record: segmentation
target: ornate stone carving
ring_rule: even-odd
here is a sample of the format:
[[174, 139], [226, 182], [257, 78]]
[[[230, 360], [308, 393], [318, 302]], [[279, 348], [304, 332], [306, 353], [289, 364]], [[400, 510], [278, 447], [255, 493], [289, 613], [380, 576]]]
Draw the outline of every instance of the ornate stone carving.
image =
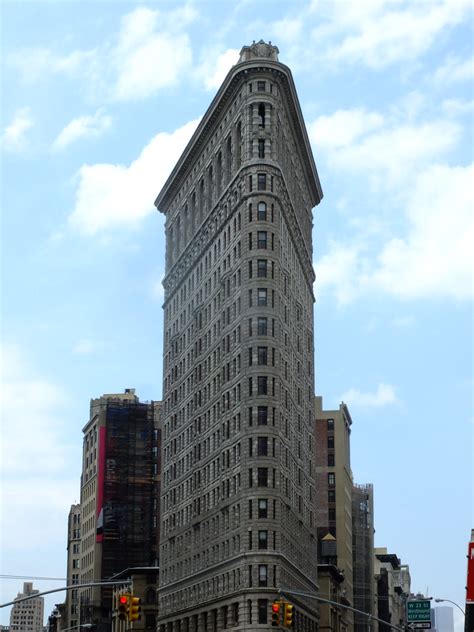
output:
[[279, 51], [278, 47], [272, 45], [270, 40], [268, 44], [262, 40], [257, 43], [253, 41], [252, 45], [242, 47], [240, 54], [239, 62], [247, 61], [258, 58], [270, 59], [274, 61], [278, 61], [278, 55]]

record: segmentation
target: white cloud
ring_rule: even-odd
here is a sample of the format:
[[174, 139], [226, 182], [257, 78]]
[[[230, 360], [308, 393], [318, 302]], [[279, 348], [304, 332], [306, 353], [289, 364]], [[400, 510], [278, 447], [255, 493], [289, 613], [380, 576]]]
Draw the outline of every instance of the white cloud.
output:
[[74, 345], [72, 350], [74, 354], [83, 355], [88, 355], [93, 354], [96, 350], [97, 346], [95, 342], [91, 340], [87, 339], [82, 339], [84, 340], [80, 340]]
[[83, 73], [87, 69], [96, 62], [98, 52], [96, 49], [92, 50], [77, 50], [65, 55], [54, 53], [50, 50], [45, 48], [25, 48], [9, 54], [6, 61], [8, 65], [16, 69], [19, 74], [20, 78], [28, 83], [32, 83], [43, 79], [45, 75], [58, 74], [73, 76]]
[[72, 143], [82, 138], [96, 138], [102, 135], [110, 128], [112, 121], [111, 117], [104, 114], [102, 110], [98, 110], [95, 114], [78, 117], [74, 119], [64, 127], [53, 143], [53, 149], [57, 151], [62, 150]]
[[422, 296], [449, 296], [460, 299], [473, 297], [473, 279], [472, 246], [474, 242], [474, 195], [473, 191], [474, 167], [451, 167], [444, 165], [435, 165], [424, 170], [416, 180], [415, 187], [407, 206], [407, 215], [410, 225], [407, 237], [391, 239], [384, 247], [378, 258], [378, 267], [373, 274], [373, 283], [386, 291], [403, 298], [410, 298]]
[[31, 110], [28, 106], [17, 110], [15, 113], [11, 122], [4, 130], [2, 136], [2, 142], [3, 148], [7, 151], [18, 152], [23, 150], [26, 145], [26, 134], [30, 128], [34, 125], [34, 122], [31, 114]]
[[64, 430], [64, 417], [67, 413], [68, 400], [65, 393], [55, 384], [37, 375], [30, 369], [19, 351], [16, 347], [5, 347], [2, 351], [2, 383], [0, 404], [2, 412], [2, 451], [1, 466], [2, 476], [7, 476], [12, 478], [38, 474], [48, 477], [61, 470], [69, 461], [68, 447], [62, 442], [61, 435]]
[[308, 132], [314, 143], [317, 148], [322, 147], [326, 148], [330, 150], [351, 145], [363, 135], [380, 128], [384, 122], [384, 118], [380, 113], [367, 111], [363, 109], [354, 109], [352, 110], [338, 110], [330, 115], [323, 115], [319, 117], [313, 122], [308, 125]]
[[158, 90], [176, 83], [181, 76], [189, 73], [192, 60], [191, 44], [185, 29], [196, 17], [197, 13], [189, 4], [167, 12], [140, 7], [123, 16], [118, 33], [98, 47], [90, 50], [77, 50], [64, 54], [57, 53], [45, 48], [22, 49], [8, 56], [7, 63], [18, 70], [22, 78], [30, 82], [38, 81], [55, 74], [61, 74], [84, 80], [84, 90], [95, 100], [140, 100], [155, 94]]
[[368, 392], [365, 393], [353, 388], [342, 394], [340, 400], [349, 405], [364, 408], [376, 408], [396, 403], [398, 402], [393, 385], [383, 383], [379, 383], [376, 391], [372, 393]]
[[474, 100], [452, 99], [445, 99], [441, 104], [441, 108], [447, 115], [452, 116], [462, 116], [469, 113], [472, 117], [474, 110]]
[[[151, 95], [161, 88], [171, 85], [177, 81], [181, 73], [188, 70], [192, 60], [191, 46], [187, 34], [180, 32], [177, 27], [182, 28], [184, 23], [170, 19], [166, 20], [171, 32], [164, 30], [163, 16], [160, 12], [145, 8], [137, 8], [123, 18], [117, 45], [113, 54], [117, 72], [117, 78], [113, 96], [118, 100], [137, 100]], [[191, 20], [194, 15], [190, 12], [184, 16]]]
[[389, 2], [381, 0], [367, 0], [359, 3], [333, 3], [326, 7], [326, 19], [313, 32], [313, 41], [321, 46], [321, 41], [328, 41], [323, 56], [329, 62], [359, 63], [375, 69], [380, 69], [393, 63], [415, 59], [429, 49], [441, 32], [461, 22], [469, 17], [471, 3], [467, 0], [435, 0], [431, 2], [407, 3]]
[[474, 76], [474, 61], [472, 57], [465, 59], [453, 55], [449, 55], [441, 66], [434, 73], [433, 78], [435, 82], [443, 85], [451, 83], [466, 81], [471, 81]]
[[446, 165], [432, 165], [421, 170], [410, 184], [404, 211], [408, 227], [404, 236], [389, 239], [376, 248], [377, 255], [370, 255], [361, 238], [354, 238], [347, 242], [332, 242], [328, 251], [315, 265], [319, 291], [332, 290], [339, 304], [347, 303], [367, 292], [382, 291], [397, 298], [410, 299], [425, 297], [450, 297], [458, 300], [471, 298], [474, 294], [472, 256], [472, 244], [474, 240], [474, 196], [472, 186], [474, 179], [473, 166], [453, 167]]
[[[0, 461], [0, 474], [2, 481], [2, 504], [0, 532], [16, 534], [4, 542], [4, 551], [36, 552], [39, 547], [57, 544], [63, 537], [69, 507], [79, 496], [78, 472], [80, 467], [80, 453], [67, 440], [67, 422], [71, 413], [71, 404], [65, 392], [58, 385], [39, 375], [27, 362], [20, 349], [13, 345], [4, 345], [1, 356], [0, 415], [2, 422], [2, 433]], [[71, 463], [76, 463], [77, 467], [71, 472]]]
[[331, 167], [351, 172], [362, 172], [370, 175], [373, 184], [377, 186], [382, 182], [384, 187], [396, 184], [426, 163], [447, 152], [455, 146], [461, 134], [461, 127], [452, 121], [442, 119], [406, 123], [395, 115], [388, 118], [379, 113], [356, 109], [336, 112], [330, 115], [324, 115], [319, 117], [309, 125], [309, 133], [317, 155], [324, 154]]
[[146, 145], [140, 154], [129, 166], [106, 163], [82, 166], [77, 174], [79, 182], [76, 193], [75, 207], [69, 218], [70, 225], [78, 231], [89, 235], [115, 228], [135, 228], [143, 218], [154, 211], [154, 200], [195, 129], [199, 121], [192, 121], [171, 133], [159, 133]]
[[316, 287], [318, 295], [329, 287], [333, 292], [339, 305], [343, 305], [352, 301], [360, 294], [360, 286], [355, 282], [356, 278], [361, 278], [361, 269], [362, 265], [361, 250], [362, 248], [360, 244], [353, 243], [349, 244], [341, 243], [332, 240], [329, 244], [327, 253], [322, 256], [314, 265], [316, 277]]
[[218, 89], [231, 67], [238, 62], [240, 50], [231, 48], [224, 52], [216, 55], [215, 51], [206, 49], [204, 53], [204, 57], [205, 61], [198, 68], [197, 74], [204, 84], [207, 90], [214, 90]]

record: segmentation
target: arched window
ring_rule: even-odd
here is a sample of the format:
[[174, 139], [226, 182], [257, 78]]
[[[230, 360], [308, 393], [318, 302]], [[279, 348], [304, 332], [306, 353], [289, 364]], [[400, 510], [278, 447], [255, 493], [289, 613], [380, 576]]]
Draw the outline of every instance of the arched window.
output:
[[147, 604], [151, 604], [156, 603], [156, 589], [150, 587], [150, 588], [147, 589], [145, 596], [145, 601]]

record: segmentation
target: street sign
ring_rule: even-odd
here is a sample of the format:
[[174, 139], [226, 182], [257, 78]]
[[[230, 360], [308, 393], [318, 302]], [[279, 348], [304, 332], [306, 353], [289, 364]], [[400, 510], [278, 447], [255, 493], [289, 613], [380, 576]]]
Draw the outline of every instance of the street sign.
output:
[[[407, 602], [407, 623], [419, 623], [417, 622], [430, 623], [431, 621], [431, 606], [430, 601], [425, 599], [426, 600], [415, 600]], [[430, 625], [427, 627], [431, 627], [431, 623]]]
[[413, 628], [420, 629], [420, 628], [427, 629], [431, 629], [431, 622], [417, 622], [419, 623], [414, 623], [412, 624]]

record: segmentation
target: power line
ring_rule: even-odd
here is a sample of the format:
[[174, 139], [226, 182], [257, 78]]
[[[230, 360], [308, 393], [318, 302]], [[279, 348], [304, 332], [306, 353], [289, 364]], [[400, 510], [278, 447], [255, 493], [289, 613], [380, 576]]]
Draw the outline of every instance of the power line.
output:
[[61, 577], [46, 577], [42, 576], [20, 575], [16, 575], [0, 574], [0, 579], [13, 579], [17, 580], [20, 579], [29, 580], [27, 579], [34, 580], [44, 580], [63, 581], [67, 581], [67, 578]]

